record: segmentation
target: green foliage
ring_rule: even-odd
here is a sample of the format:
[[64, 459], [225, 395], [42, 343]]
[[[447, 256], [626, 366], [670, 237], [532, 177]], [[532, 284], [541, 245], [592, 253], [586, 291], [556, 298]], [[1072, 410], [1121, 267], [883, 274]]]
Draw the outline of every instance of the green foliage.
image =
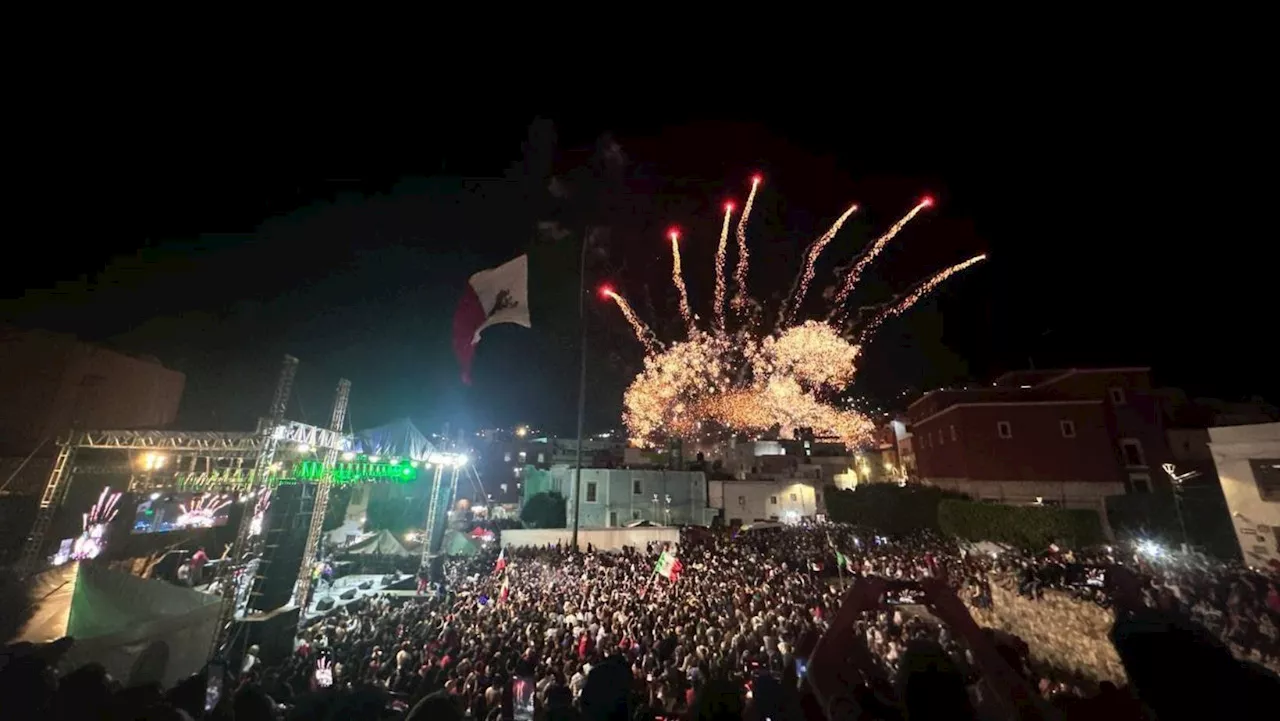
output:
[[944, 499], [938, 506], [938, 521], [942, 532], [973, 541], [992, 541], [1029, 549], [1045, 549], [1051, 542], [1076, 547], [1104, 543], [1099, 514], [1090, 510], [1071, 510], [1043, 507], [1015, 506]]
[[938, 504], [945, 499], [965, 499], [964, 495], [934, 487], [912, 484], [901, 488], [895, 484], [863, 484], [852, 490], [839, 490], [829, 485], [823, 490], [828, 514], [833, 521], [859, 525], [886, 534], [904, 534], [920, 530], [939, 530], [938, 517]]
[[534, 528], [565, 528], [567, 524], [566, 503], [564, 496], [557, 492], [542, 492], [529, 497], [525, 503], [521, 513], [521, 518], [527, 526]]

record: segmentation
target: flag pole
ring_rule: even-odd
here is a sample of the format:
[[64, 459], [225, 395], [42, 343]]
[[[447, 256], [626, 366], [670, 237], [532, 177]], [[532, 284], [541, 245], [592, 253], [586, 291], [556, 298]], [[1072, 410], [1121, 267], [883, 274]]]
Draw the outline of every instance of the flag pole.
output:
[[826, 536], [830, 547], [836, 551], [836, 555], [838, 575], [839, 584], [842, 591], [845, 587], [843, 572], [845, 563], [847, 563], [847, 559], [834, 545], [831, 539], [829, 531], [827, 531]]
[[578, 393], [576, 457], [574, 475], [572, 534], [572, 547], [575, 553], [578, 549], [580, 507], [581, 499], [581, 477], [584, 436], [585, 401], [587, 374], [587, 332], [585, 314], [586, 286], [586, 264], [590, 230], [584, 226], [580, 255], [579, 316], [580, 326], [580, 373]]

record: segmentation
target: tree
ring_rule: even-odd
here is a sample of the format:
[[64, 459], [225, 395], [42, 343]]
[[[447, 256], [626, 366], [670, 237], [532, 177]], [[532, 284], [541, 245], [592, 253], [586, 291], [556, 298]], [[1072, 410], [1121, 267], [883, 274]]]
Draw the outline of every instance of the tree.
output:
[[862, 484], [853, 490], [837, 490], [833, 485], [825, 488], [826, 504], [831, 520], [859, 525], [886, 534], [906, 534], [918, 530], [938, 530], [938, 504], [945, 499], [964, 499], [964, 495], [930, 486], [910, 485], [905, 487], [883, 484]]
[[544, 492], [533, 495], [525, 503], [520, 517], [526, 525], [535, 528], [565, 528], [567, 524], [566, 503], [565, 497], [557, 492]]
[[1099, 544], [1105, 540], [1098, 515], [1094, 510], [1025, 506], [1012, 506], [949, 499], [940, 502], [937, 512], [942, 532], [972, 541], [990, 541], [1013, 545], [1023, 549], [1042, 550], [1052, 543], [1075, 547]]

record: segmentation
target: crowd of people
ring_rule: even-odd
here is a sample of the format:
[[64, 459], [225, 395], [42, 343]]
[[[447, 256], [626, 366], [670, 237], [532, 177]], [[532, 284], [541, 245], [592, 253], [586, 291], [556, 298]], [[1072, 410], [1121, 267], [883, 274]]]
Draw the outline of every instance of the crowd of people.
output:
[[[727, 719], [874, 718], [1176, 718], [1261, 710], [1280, 684], [1263, 666], [1277, 667], [1280, 600], [1274, 578], [1190, 557], [1105, 549], [1090, 553], [1049, 548], [1033, 555], [1000, 548], [964, 546], [927, 534], [890, 540], [846, 526], [828, 525], [753, 531], [687, 531], [676, 546], [631, 548], [619, 553], [577, 553], [561, 547], [514, 549], [447, 561], [440, 583], [423, 584], [417, 597], [379, 597], [344, 606], [302, 630], [288, 658], [258, 660], [253, 650], [208, 714], [195, 685], [125, 697], [154, 717], [181, 709], [190, 717], [246, 719], [291, 718]], [[1124, 676], [1115, 679], [1094, 669], [1055, 667], [1006, 630], [978, 627], [1005, 590], [1045, 610], [1105, 605], [1115, 621], [1109, 636], [1092, 642], [1114, 645]], [[30, 718], [99, 718], [117, 705], [104, 677], [80, 670], [53, 687], [17, 687], [41, 713]], [[658, 563], [665, 553], [680, 560], [678, 576]], [[3, 671], [10, 700], [14, 665]]]

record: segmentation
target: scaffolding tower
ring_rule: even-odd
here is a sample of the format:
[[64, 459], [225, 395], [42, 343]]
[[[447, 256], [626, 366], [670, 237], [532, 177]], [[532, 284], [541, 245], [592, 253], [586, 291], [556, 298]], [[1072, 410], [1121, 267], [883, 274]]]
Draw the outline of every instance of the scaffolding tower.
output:
[[[330, 490], [333, 480], [333, 470], [341, 450], [337, 447], [325, 448], [324, 471], [317, 483], [310, 525], [294, 594], [294, 603], [302, 608], [304, 612], [299, 614], [299, 623], [305, 621], [305, 611], [310, 593], [312, 581], [312, 567], [316, 561], [317, 552], [326, 512]], [[346, 416], [350, 390], [350, 381], [341, 378], [338, 385], [331, 416], [330, 429], [336, 433], [341, 432]]]
[[[443, 545], [443, 531], [437, 541], [436, 533], [441, 524], [447, 524], [449, 510], [455, 502], [460, 469], [465, 462], [465, 457], [455, 454], [436, 454], [433, 458], [434, 472], [432, 478], [424, 531], [422, 551], [420, 561], [420, 568], [427, 568], [430, 558], [439, 553]], [[446, 473], [449, 478], [447, 495], [443, 493]], [[442, 495], [446, 496], [443, 509], [439, 508]]]
[[[241, 561], [245, 552], [254, 514], [246, 508], [241, 517], [236, 537], [228, 554], [230, 562], [219, 564], [215, 582], [221, 593], [221, 606], [210, 651], [211, 658], [225, 654], [235, 614], [239, 585], [236, 581], [236, 573], [242, 569]], [[267, 418], [259, 424], [260, 445], [253, 472], [249, 478], [248, 491], [260, 486], [266, 486], [266, 477], [272, 465], [279, 442], [275, 430], [283, 421], [298, 365], [298, 359], [286, 354]]]

